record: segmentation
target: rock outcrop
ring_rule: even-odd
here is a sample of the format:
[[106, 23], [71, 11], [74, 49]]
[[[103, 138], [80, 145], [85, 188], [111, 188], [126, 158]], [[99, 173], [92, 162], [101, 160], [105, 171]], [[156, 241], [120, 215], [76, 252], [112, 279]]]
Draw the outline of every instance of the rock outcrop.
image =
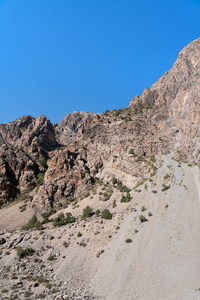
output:
[[66, 116], [59, 125], [55, 126], [56, 133], [58, 141], [62, 144], [66, 145], [70, 144], [73, 139], [77, 136], [81, 129], [85, 128], [84, 127], [89, 125], [98, 115], [99, 114], [86, 112], [82, 111], [84, 112], [74, 112], [71, 114], [67, 114]]
[[41, 115], [36, 119], [30, 116], [24, 116], [17, 120], [9, 123], [0, 125], [0, 145], [14, 145], [18, 147], [28, 147], [34, 144], [38, 144], [46, 150], [50, 150], [56, 147], [58, 144], [55, 138], [55, 134], [53, 126], [47, 117]]
[[200, 157], [200, 145], [199, 141], [200, 131], [200, 100], [199, 96], [200, 92], [200, 77], [199, 73], [200, 67], [200, 38], [187, 45], [182, 51], [181, 51], [172, 69], [163, 76], [149, 89], [145, 89], [143, 94], [141, 97], [137, 96], [131, 100], [130, 107], [137, 110], [141, 107], [152, 108], [150, 111], [149, 117], [152, 123], [156, 125], [161, 133], [171, 137], [172, 141], [169, 148], [174, 154], [175, 158], [195, 163], [199, 163]]
[[[181, 51], [172, 69], [159, 79], [150, 89], [146, 88], [141, 96], [133, 98], [128, 108], [110, 111], [100, 114], [84, 112], [75, 112], [68, 114], [60, 124], [53, 124], [44, 116], [40, 116], [36, 119], [26, 116], [8, 124], [0, 125], [0, 146], [4, 145], [1, 150], [7, 158], [2, 160], [2, 179], [1, 184], [2, 198], [1, 202], [4, 203], [18, 193], [23, 193], [30, 185], [35, 187], [39, 184], [33, 203], [37, 206], [56, 205], [68, 197], [83, 194], [97, 177], [105, 182], [111, 182], [114, 177], [130, 188], [132, 188], [141, 181], [151, 177], [156, 173], [157, 169], [154, 163], [156, 155], [171, 153], [175, 159], [192, 163], [199, 164], [200, 160], [200, 103], [199, 99], [200, 89], [200, 38], [191, 43]], [[27, 156], [23, 154], [19, 154], [19, 150], [27, 152]], [[17, 165], [16, 170], [11, 166], [11, 162]], [[4, 146], [13, 146], [12, 150]]]

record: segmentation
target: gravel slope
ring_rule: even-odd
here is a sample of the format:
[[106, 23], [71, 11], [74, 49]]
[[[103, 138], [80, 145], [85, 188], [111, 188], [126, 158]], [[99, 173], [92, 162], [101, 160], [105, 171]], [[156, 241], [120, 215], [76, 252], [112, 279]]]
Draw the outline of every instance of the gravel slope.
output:
[[[148, 187], [144, 188], [141, 194], [140, 206], [145, 205], [147, 209], [143, 214], [147, 217], [148, 221], [141, 224], [135, 216], [135, 212], [131, 213], [124, 222], [118, 234], [109, 245], [109, 248], [101, 258], [101, 263], [99, 268], [91, 282], [93, 288], [98, 296], [107, 300], [122, 299], [141, 300], [152, 299], [165, 300], [180, 299], [185, 300], [200, 299], [200, 293], [197, 288], [200, 288], [200, 258], [199, 254], [200, 244], [200, 196], [199, 171], [197, 167], [190, 167], [186, 164], [178, 165], [178, 163], [165, 156], [159, 163], [161, 167], [153, 183], [148, 183]], [[167, 185], [172, 185], [167, 191], [161, 191], [163, 182]], [[132, 238], [132, 243], [128, 244], [124, 242], [127, 237]], [[153, 217], [148, 217], [148, 211], [153, 213]], [[163, 178], [167, 174], [171, 176], [167, 179]], [[156, 194], [152, 193], [152, 189], [157, 190]], [[134, 229], [138, 229], [138, 233], [134, 233]]]

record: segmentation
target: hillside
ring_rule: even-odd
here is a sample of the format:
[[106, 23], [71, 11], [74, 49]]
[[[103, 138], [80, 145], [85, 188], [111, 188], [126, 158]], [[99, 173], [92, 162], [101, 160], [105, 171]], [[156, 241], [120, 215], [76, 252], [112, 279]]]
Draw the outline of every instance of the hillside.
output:
[[146, 88], [141, 96], [134, 97], [131, 101], [129, 107], [100, 114], [84, 112], [68, 114], [60, 124], [51, 124], [47, 117], [41, 115], [36, 119], [30, 116], [25, 116], [8, 124], [0, 124], [0, 266], [1, 270], [0, 281], [1, 299], [113, 299], [136, 299], [140, 300], [153, 299], [165, 300], [178, 299], [200, 299], [200, 262], [198, 256], [199, 243], [200, 181], [200, 120], [200, 37], [183, 49], [173, 67], [150, 88]]

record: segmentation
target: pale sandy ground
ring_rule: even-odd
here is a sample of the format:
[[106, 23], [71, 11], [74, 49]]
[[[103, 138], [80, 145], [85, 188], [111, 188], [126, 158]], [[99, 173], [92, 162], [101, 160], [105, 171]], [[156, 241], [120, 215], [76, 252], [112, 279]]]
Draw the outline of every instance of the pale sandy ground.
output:
[[[135, 235], [133, 229], [137, 227], [137, 221], [134, 220], [133, 214], [130, 214], [121, 227], [119, 234], [113, 240], [109, 245], [109, 248], [101, 258], [101, 262], [100, 266], [91, 282], [96, 294], [107, 300], [121, 299], [158, 300], [193, 300], [200, 299], [200, 292], [196, 290], [200, 287], [200, 257], [199, 253], [200, 245], [200, 216], [199, 171], [197, 167], [189, 167], [185, 164], [182, 164], [182, 168], [178, 167], [178, 163], [165, 156], [163, 165], [154, 180], [157, 184], [154, 188], [159, 192], [153, 195], [150, 188], [144, 192], [144, 197], [143, 202], [147, 208], [149, 207], [153, 215], [148, 222], [143, 223], [138, 233]], [[171, 173], [175, 176], [170, 180], [171, 188], [165, 192], [161, 192], [163, 180], [163, 176], [167, 173]], [[133, 241], [131, 244], [124, 243], [125, 237], [131, 237]], [[167, 203], [169, 208], [164, 208]], [[166, 167], [170, 165], [173, 167]]]
[[[51, 249], [43, 253], [42, 261], [45, 261], [52, 251], [60, 253], [58, 258], [53, 267], [53, 277], [64, 282], [70, 282], [76, 289], [91, 286], [98, 299], [113, 300], [193, 300], [200, 299], [200, 257], [199, 253], [200, 245], [200, 175], [198, 167], [189, 167], [186, 163], [178, 167], [178, 163], [165, 156], [158, 160], [159, 171], [152, 182], [146, 181], [140, 188], [141, 192], [130, 191], [133, 198], [130, 203], [120, 203], [121, 194], [116, 189], [110, 200], [105, 202], [99, 201], [100, 186], [96, 194], [81, 201], [77, 209], [67, 208], [64, 212], [70, 211], [76, 216], [81, 215], [84, 207], [89, 204], [94, 210], [108, 208], [113, 212], [113, 220], [103, 220], [94, 216], [85, 223], [81, 221], [75, 224], [54, 229], [50, 228], [45, 230], [45, 240], [35, 231], [28, 233], [32, 237], [22, 242], [23, 247], [29, 246], [31, 238], [33, 242], [32, 247], [36, 249], [48, 243], [52, 245]], [[11, 229], [23, 225], [33, 212], [28, 209], [20, 214], [18, 204], [8, 209], [1, 210], [0, 227], [6, 224]], [[141, 224], [139, 220], [139, 214], [144, 214], [149, 221]], [[172, 185], [166, 192], [161, 192], [163, 182], [167, 185]], [[70, 248], [63, 247], [63, 241], [70, 241]], [[87, 242], [87, 247], [80, 247], [77, 242]], [[103, 248], [104, 253], [97, 258], [96, 253]], [[124, 243], [127, 238], [133, 239], [131, 244]], [[170, 179], [164, 180], [166, 173], [170, 174]], [[143, 205], [148, 209], [144, 212], [140, 212]], [[114, 209], [112, 204], [115, 198], [117, 205]], [[80, 230], [82, 237], [77, 239], [77, 234]], [[48, 238], [52, 235], [55, 237], [52, 241]], [[15, 254], [8, 256], [13, 260]], [[148, 212], [152, 212], [153, 216], [149, 217]], [[39, 240], [33, 239], [37, 234]], [[120, 230], [115, 229], [119, 224]], [[156, 194], [151, 192], [156, 189]], [[136, 228], [138, 232], [134, 233]]]

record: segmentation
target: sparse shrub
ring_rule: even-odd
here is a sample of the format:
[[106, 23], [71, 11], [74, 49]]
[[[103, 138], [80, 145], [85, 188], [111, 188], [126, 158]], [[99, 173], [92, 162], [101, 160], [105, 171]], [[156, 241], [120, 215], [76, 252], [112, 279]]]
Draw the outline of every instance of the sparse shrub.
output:
[[82, 218], [83, 219], [85, 220], [86, 219], [92, 216], [93, 214], [93, 210], [90, 206], [86, 206], [83, 211]]
[[115, 199], [113, 202], [113, 203], [112, 207], [115, 208], [117, 206], [116, 201]]
[[50, 255], [47, 259], [47, 260], [52, 261], [56, 260], [56, 259], [55, 255]]
[[29, 220], [27, 224], [23, 226], [22, 226], [21, 230], [29, 230], [34, 228], [38, 230], [41, 230], [42, 229], [42, 225], [38, 220], [36, 215], [32, 215], [34, 216], [30, 219]]
[[166, 210], [169, 206], [167, 203], [165, 206]]
[[138, 231], [137, 229], [134, 229], [134, 232], [135, 234], [139, 232]]
[[56, 227], [66, 225], [66, 224], [75, 222], [75, 218], [73, 217], [71, 213], [67, 212], [69, 213], [66, 213], [66, 218], [63, 213], [60, 213], [57, 217], [53, 219], [53, 226]]
[[120, 228], [120, 226], [116, 226], [116, 230], [119, 230]]
[[170, 174], [166, 173], [164, 177], [164, 180], [166, 180], [170, 178]]
[[37, 173], [37, 178], [36, 183], [37, 185], [41, 185], [43, 183], [44, 179], [44, 173], [39, 173], [38, 175]]
[[25, 291], [24, 295], [25, 297], [29, 297], [34, 294], [32, 292], [27, 290], [28, 291]]
[[24, 212], [26, 210], [27, 206], [27, 204], [23, 204], [25, 205], [19, 207], [20, 212]]
[[121, 114], [123, 110], [122, 109], [118, 109], [115, 113], [114, 116], [117, 117]]
[[152, 193], [156, 194], [158, 192], [156, 190], [152, 190]]
[[47, 218], [52, 215], [56, 213], [57, 212], [56, 209], [50, 208], [48, 211], [41, 213], [41, 215], [43, 218]]
[[104, 209], [101, 214], [101, 217], [105, 219], [112, 219], [112, 214], [108, 209]]
[[81, 232], [78, 232], [77, 237], [81, 237], [82, 236]]
[[130, 202], [131, 198], [130, 194], [128, 191], [126, 197], [124, 194], [122, 197], [120, 202], [123, 203]]
[[75, 216], [74, 218], [70, 212], [68, 212], [67, 211], [65, 220], [67, 224], [70, 223], [74, 223], [75, 221]]
[[142, 212], [146, 211], [146, 207], [144, 206], [142, 206], [141, 209]]
[[119, 186], [120, 193], [121, 192], [128, 192], [126, 193], [130, 192], [130, 189], [125, 186], [127, 185], [122, 185], [124, 186]]
[[124, 241], [127, 243], [132, 243], [132, 239], [128, 238]]
[[44, 156], [43, 158], [39, 160], [40, 165], [41, 165], [45, 168], [47, 168], [47, 160]]
[[162, 190], [163, 191], [169, 190], [168, 189], [172, 186], [168, 185], [170, 186], [165, 186], [165, 184]]
[[139, 220], [140, 218], [141, 223], [148, 221], [144, 215], [139, 215]]
[[22, 247], [18, 247], [17, 250], [17, 255], [19, 259], [20, 259], [24, 258], [28, 256], [32, 256], [33, 255], [35, 251], [30, 247], [26, 247], [24, 250]]
[[39, 284], [42, 283], [47, 283], [48, 281], [46, 278], [42, 277], [37, 277], [36, 279]]
[[64, 240], [63, 245], [66, 249], [68, 246], [69, 246], [67, 242], [65, 241]]
[[151, 161], [155, 163], [156, 161], [155, 155], [152, 155], [150, 158]]
[[98, 217], [101, 212], [98, 208], [95, 212], [95, 213]]
[[129, 150], [129, 154], [132, 154], [133, 156], [134, 152], [134, 149], [130, 148]]
[[41, 230], [42, 229], [42, 225], [40, 221], [36, 221], [34, 225], [34, 228], [37, 230]]
[[82, 242], [78, 245], [85, 247], [88, 245], [84, 242]]
[[148, 212], [148, 216], [150, 217], [154, 215], [150, 212]]
[[116, 177], [113, 177], [112, 180], [113, 185], [114, 185], [118, 182], [117, 181]]
[[90, 196], [90, 192], [88, 190], [84, 196], [86, 198]]
[[5, 288], [4, 288], [0, 291], [3, 293], [7, 293], [9, 291]]

